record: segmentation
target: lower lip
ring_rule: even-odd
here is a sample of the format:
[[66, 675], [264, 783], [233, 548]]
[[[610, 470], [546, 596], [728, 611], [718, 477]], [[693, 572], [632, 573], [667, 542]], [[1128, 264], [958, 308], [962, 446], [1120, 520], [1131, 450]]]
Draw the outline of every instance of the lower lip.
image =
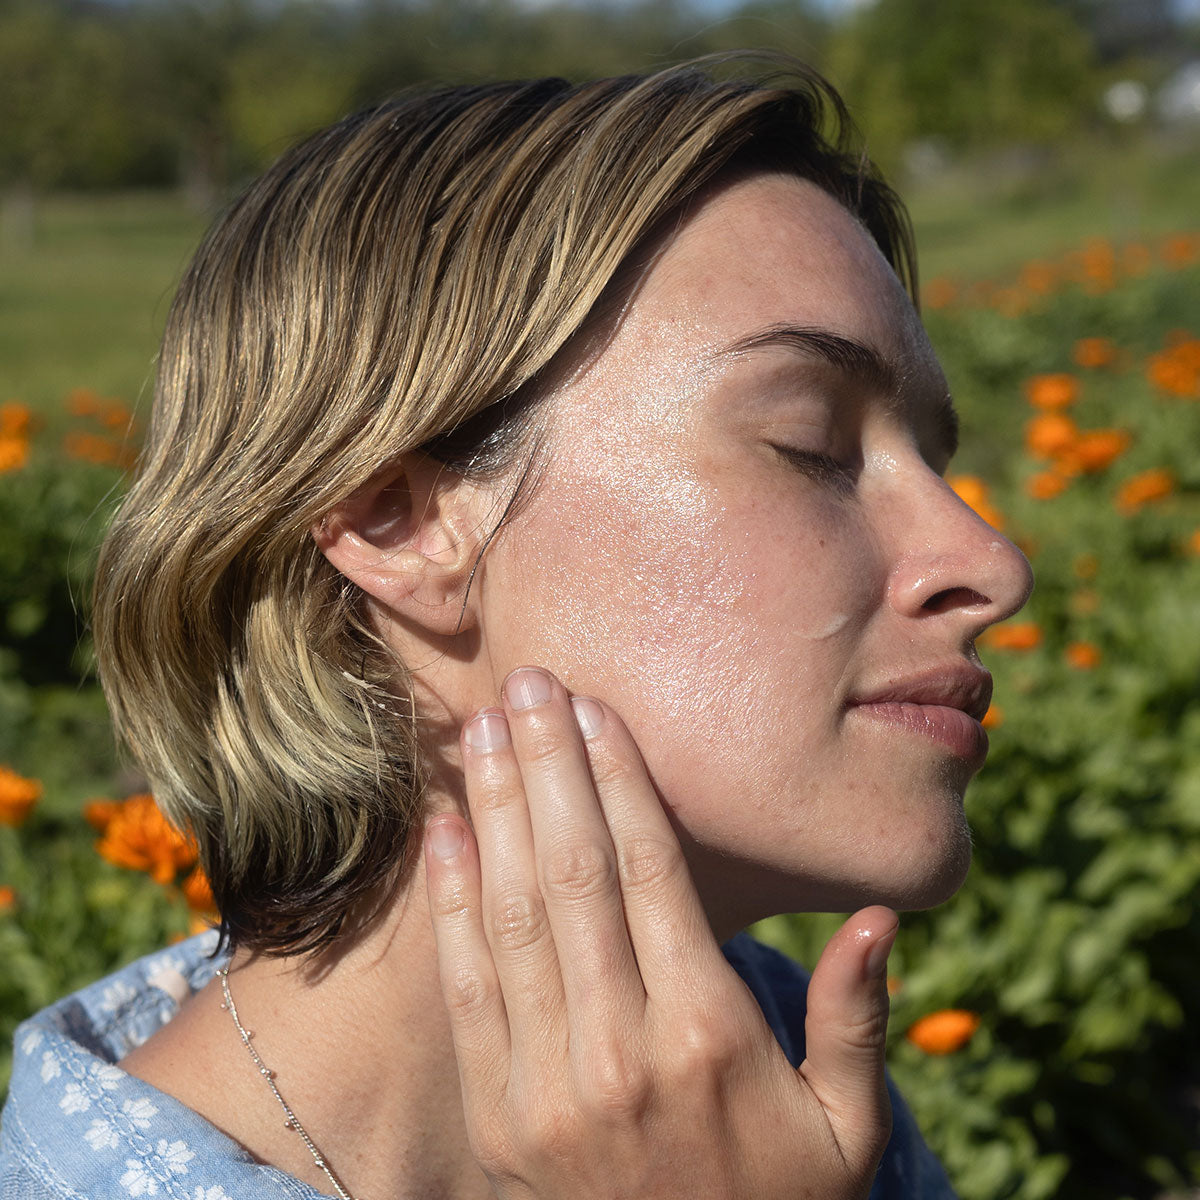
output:
[[896, 701], [886, 701], [854, 705], [853, 710], [870, 719], [877, 720], [928, 738], [946, 747], [958, 756], [982, 765], [988, 751], [988, 736], [980, 723], [964, 711], [953, 707]]

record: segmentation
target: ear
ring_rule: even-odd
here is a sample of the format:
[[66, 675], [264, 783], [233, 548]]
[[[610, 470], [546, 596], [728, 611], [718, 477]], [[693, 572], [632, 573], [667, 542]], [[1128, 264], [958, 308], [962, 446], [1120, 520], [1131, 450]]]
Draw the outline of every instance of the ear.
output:
[[325, 515], [311, 530], [314, 540], [330, 563], [389, 612], [424, 631], [449, 636], [474, 624], [474, 614], [464, 605], [468, 584], [482, 545], [482, 517], [476, 513], [475, 491], [457, 475], [426, 455], [412, 453]]

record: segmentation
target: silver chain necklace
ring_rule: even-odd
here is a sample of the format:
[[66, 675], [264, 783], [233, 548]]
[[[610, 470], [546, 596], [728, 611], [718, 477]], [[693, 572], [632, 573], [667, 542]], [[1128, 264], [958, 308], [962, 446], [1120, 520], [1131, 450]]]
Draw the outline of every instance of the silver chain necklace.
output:
[[325, 1173], [340, 1200], [356, 1200], [353, 1196], [344, 1188], [326, 1160], [281, 1094], [275, 1080], [275, 1073], [266, 1066], [252, 1042], [253, 1032], [245, 1028], [240, 1019], [230, 991], [228, 979], [229, 967], [228, 963], [219, 971], [223, 995], [221, 1008], [229, 1011], [239, 1034], [259, 1073], [265, 1080], [285, 1115], [285, 1127], [298, 1134], [312, 1156], [315, 1165]]

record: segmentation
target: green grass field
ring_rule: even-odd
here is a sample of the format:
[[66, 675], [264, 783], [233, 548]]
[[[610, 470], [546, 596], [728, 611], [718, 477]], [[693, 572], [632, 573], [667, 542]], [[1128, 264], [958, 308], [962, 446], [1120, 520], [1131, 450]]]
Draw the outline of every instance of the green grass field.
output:
[[[62, 398], [71, 388], [85, 386], [132, 404], [147, 399], [152, 388], [154, 355], [173, 289], [207, 221], [172, 194], [50, 196], [37, 205], [31, 245], [0, 244], [0, 400], [15, 398], [50, 416], [58, 414]], [[1058, 254], [1093, 236], [1126, 242], [1200, 224], [1200, 135], [1190, 144], [1121, 147], [1105, 143], [1065, 150], [1030, 164], [999, 159], [951, 168], [935, 179], [905, 190], [914, 218], [924, 281], [945, 275], [965, 281], [1011, 273], [1031, 258]]]

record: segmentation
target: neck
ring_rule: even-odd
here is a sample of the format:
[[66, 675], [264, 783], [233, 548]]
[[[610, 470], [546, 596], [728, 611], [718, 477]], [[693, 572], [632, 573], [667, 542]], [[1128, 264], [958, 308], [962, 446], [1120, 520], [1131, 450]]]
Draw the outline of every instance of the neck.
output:
[[[492, 1194], [468, 1146], [454, 1053], [439, 982], [422, 869], [418, 866], [413, 879], [373, 928], [329, 963], [238, 954], [227, 977], [242, 1025], [253, 1033], [253, 1044], [283, 1097], [346, 1191], [355, 1197], [441, 1197], [470, 1200]], [[247, 1148], [255, 1157], [334, 1195], [334, 1188], [297, 1132], [285, 1127], [285, 1114], [242, 1041], [229, 1011], [223, 1010], [219, 978], [187, 1004], [179, 1016], [121, 1064], [125, 1069], [182, 1100]]]

